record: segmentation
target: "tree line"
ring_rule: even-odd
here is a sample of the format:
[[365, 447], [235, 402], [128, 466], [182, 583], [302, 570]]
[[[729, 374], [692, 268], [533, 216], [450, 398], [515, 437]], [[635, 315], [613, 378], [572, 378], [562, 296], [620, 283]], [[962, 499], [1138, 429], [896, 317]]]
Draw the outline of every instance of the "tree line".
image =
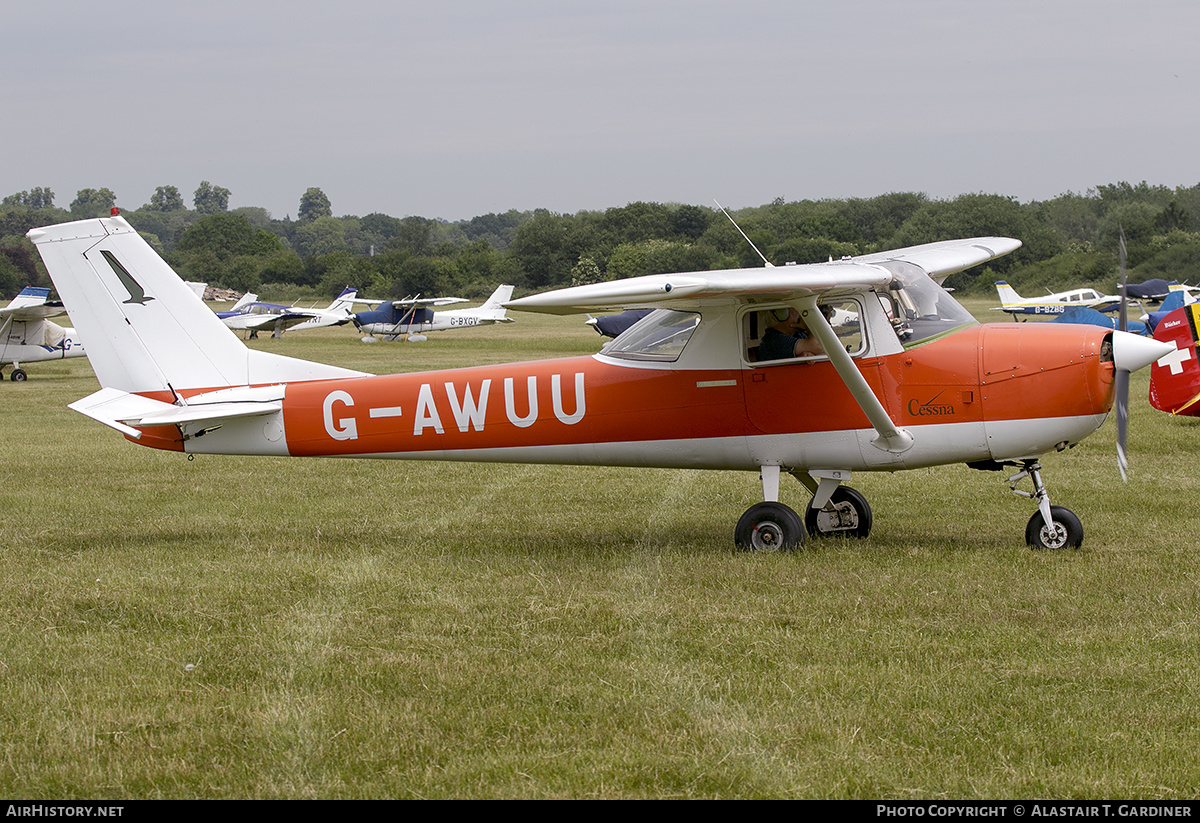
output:
[[[816, 262], [953, 238], [998, 235], [1022, 239], [1020, 251], [980, 269], [951, 276], [946, 285], [968, 294], [989, 292], [998, 275], [1030, 293], [1089, 285], [1112, 291], [1117, 283], [1119, 236], [1125, 235], [1131, 283], [1154, 277], [1193, 283], [1200, 281], [1200, 186], [1179, 187], [1123, 182], [1026, 204], [999, 194], [966, 194], [943, 200], [905, 191], [868, 198], [785, 201], [732, 210], [737, 227], [718, 208], [676, 203], [633, 202], [604, 210], [561, 214], [542, 209], [488, 214], [457, 222], [385, 215], [334, 216], [332, 203], [320, 188], [308, 188], [300, 198], [296, 218], [275, 219], [261, 207], [228, 208], [230, 190], [204, 180], [192, 195], [191, 209], [176, 186], [159, 186], [147, 204], [121, 213], [185, 279], [238, 290], [330, 296], [350, 284], [371, 297], [450, 294], [481, 298], [503, 281], [525, 292], [650, 274], [764, 265], [759, 252], [775, 265]], [[0, 203], [0, 296], [10, 296], [25, 285], [51, 285], [25, 233], [32, 227], [110, 214], [117, 197], [110, 189], [81, 189], [66, 209], [54, 205], [55, 194], [46, 187], [7, 195]]]

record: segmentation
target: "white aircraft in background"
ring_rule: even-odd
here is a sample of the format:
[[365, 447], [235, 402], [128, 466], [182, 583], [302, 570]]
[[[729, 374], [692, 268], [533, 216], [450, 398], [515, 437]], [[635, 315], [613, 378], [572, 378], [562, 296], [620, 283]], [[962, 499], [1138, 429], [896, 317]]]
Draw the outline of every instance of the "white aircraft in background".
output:
[[1000, 310], [1013, 315], [1015, 320], [1019, 314], [1040, 315], [1059, 315], [1071, 308], [1084, 307], [1103, 312], [1112, 312], [1120, 306], [1121, 296], [1105, 295], [1091, 288], [1081, 288], [1034, 298], [1023, 298], [1006, 281], [994, 281], [1002, 304], [992, 310]]
[[373, 335], [381, 335], [388, 341], [406, 333], [410, 342], [425, 341], [425, 332], [463, 328], [515, 321], [507, 316], [504, 303], [511, 299], [513, 285], [500, 285], [482, 306], [476, 309], [461, 309], [434, 312], [429, 306], [438, 306], [467, 301], [462, 298], [407, 298], [393, 302], [381, 301], [380, 308], [354, 314], [355, 325], [368, 336], [363, 338], [364, 342], [374, 341]]
[[353, 318], [353, 304], [357, 302], [355, 289], [348, 287], [326, 308], [302, 308], [258, 301], [256, 294], [246, 293], [230, 310], [217, 312], [218, 316], [226, 326], [236, 331], [250, 331], [249, 337], [254, 338], [259, 331], [270, 329], [273, 337], [280, 337], [288, 329], [303, 330], [350, 323]]
[[15, 382], [25, 382], [27, 375], [20, 363], [25, 363], [85, 356], [85, 351], [73, 328], [64, 328], [46, 319], [66, 313], [62, 303], [48, 301], [49, 288], [26, 287], [7, 307], [0, 309], [0, 368], [12, 363], [10, 379]]

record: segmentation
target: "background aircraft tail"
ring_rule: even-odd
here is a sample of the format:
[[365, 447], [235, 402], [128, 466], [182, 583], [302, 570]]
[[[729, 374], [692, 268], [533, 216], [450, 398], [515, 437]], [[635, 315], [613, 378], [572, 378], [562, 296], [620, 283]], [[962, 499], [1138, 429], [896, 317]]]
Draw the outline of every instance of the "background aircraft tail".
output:
[[353, 314], [354, 305], [357, 292], [355, 288], [347, 286], [333, 301], [325, 311], [332, 312], [341, 312], [348, 316]]
[[49, 293], [50, 289], [30, 286], [26, 286], [22, 290], [8, 305], [6, 308], [10, 310], [23, 309], [46, 306], [48, 303]]
[[995, 285], [997, 289], [1002, 306], [1010, 306], [1022, 302], [1023, 298], [1005, 281], [995, 281]]
[[505, 319], [507, 310], [504, 304], [511, 299], [514, 288], [512, 285], [500, 285], [485, 302], [478, 311], [496, 315], [496, 319]]
[[236, 311], [250, 304], [257, 302], [258, 298], [258, 294], [247, 292], [228, 310], [231, 311]]
[[1147, 313], [1143, 318], [1152, 330], [1157, 328], [1158, 324], [1173, 311], [1184, 306], [1194, 302], [1185, 286], [1178, 284], [1171, 284], [1169, 288], [1168, 295], [1162, 302], [1157, 311]]
[[142, 394], [166, 392], [177, 397], [183, 392], [336, 377], [360, 376], [360, 373], [249, 349], [235, 336], [121, 216], [116, 216], [55, 225], [31, 230], [27, 235], [34, 243], [88, 353], [93, 369], [103, 388]]

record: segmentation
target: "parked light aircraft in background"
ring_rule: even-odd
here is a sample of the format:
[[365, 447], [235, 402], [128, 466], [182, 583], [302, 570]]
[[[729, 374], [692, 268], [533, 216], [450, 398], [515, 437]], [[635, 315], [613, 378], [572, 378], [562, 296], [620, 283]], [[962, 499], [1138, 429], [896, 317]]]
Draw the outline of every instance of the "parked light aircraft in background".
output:
[[[249, 349], [194, 298], [178, 277], [123, 218], [116, 216], [35, 229], [28, 232], [89, 347], [89, 356], [102, 388], [69, 406], [144, 445], [179, 452], [725, 469], [758, 472], [763, 501], [745, 511], [733, 532], [736, 545], [747, 550], [794, 549], [810, 534], [867, 537], [874, 519], [864, 496], [844, 484], [859, 471], [889, 472], [959, 462], [990, 471], [1011, 466], [1011, 488], [1029, 477], [1038, 506], [1024, 530], [1027, 544], [1045, 549], [1079, 546], [1083, 532], [1078, 517], [1052, 504], [1041, 476], [1040, 455], [1069, 448], [1101, 427], [1114, 402], [1116, 377], [1147, 365], [1175, 347], [1146, 338], [1090, 326], [1047, 324], [980, 324], [933, 280], [1016, 250], [1020, 241], [998, 237], [951, 241], [811, 265], [655, 275], [565, 289], [513, 300], [510, 308], [560, 314], [657, 308], [595, 355], [380, 377]], [[767, 361], [759, 350], [769, 319], [788, 309], [799, 312], [825, 353]], [[811, 494], [804, 517], [779, 500], [781, 475], [793, 475]], [[821, 310], [832, 305], [858, 317], [858, 323], [835, 330]]]
[[1160, 278], [1152, 278], [1137, 284], [1128, 284], [1125, 289], [1129, 298], [1150, 302], [1160, 302], [1167, 297], [1172, 286], [1179, 285], [1177, 281], [1168, 282]]
[[46, 318], [66, 313], [62, 303], [48, 301], [49, 288], [27, 287], [4, 308], [0, 308], [0, 370], [5, 365], [12, 364], [10, 379], [15, 382], [24, 382], [28, 376], [20, 364], [25, 363], [85, 356], [85, 351], [74, 329], [61, 327]]
[[411, 342], [423, 342], [427, 332], [479, 326], [514, 321], [507, 314], [505, 303], [512, 297], [513, 285], [500, 285], [480, 308], [436, 311], [428, 307], [467, 302], [464, 298], [408, 298], [391, 302], [381, 301], [382, 305], [374, 310], [357, 313], [354, 317], [355, 325], [368, 336], [378, 335], [392, 341], [402, 334]]
[[1013, 315], [1016, 320], [1018, 315], [1056, 315], [1061, 314], [1071, 307], [1087, 307], [1103, 312], [1115, 311], [1121, 304], [1120, 296], [1104, 295], [1092, 288], [1081, 288], [1034, 298], [1023, 298], [1006, 281], [996, 281], [995, 283], [1002, 305], [996, 309]]
[[229, 329], [250, 332], [250, 338], [256, 337], [259, 331], [270, 329], [273, 337], [280, 337], [288, 329], [302, 330], [347, 324], [353, 320], [353, 306], [356, 301], [356, 289], [348, 287], [326, 308], [304, 308], [257, 301], [257, 295], [248, 293], [229, 310], [215, 313]]
[[1156, 311], [1143, 314], [1140, 319], [1147, 324], [1152, 332], [1156, 329], [1161, 320], [1175, 310], [1184, 306], [1189, 305], [1197, 301], [1197, 288], [1175, 283], [1169, 286], [1168, 293], [1161, 303]]

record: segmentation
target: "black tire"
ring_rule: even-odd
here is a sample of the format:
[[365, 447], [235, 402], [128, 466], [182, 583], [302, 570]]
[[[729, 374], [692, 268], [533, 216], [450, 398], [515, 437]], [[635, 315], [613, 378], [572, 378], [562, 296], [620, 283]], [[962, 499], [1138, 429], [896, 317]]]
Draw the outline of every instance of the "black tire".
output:
[[13, 382], [25, 382], [27, 379], [27, 373], [22, 369], [14, 369], [10, 375], [10, 380]]
[[742, 551], [792, 551], [803, 545], [805, 533], [802, 522], [798, 514], [788, 506], [777, 502], [763, 502], [753, 506], [745, 512], [739, 520], [735, 530], [735, 543]]
[[834, 507], [833, 512], [822, 509], [814, 509], [810, 503], [805, 513], [804, 522], [807, 533], [813, 537], [830, 537], [865, 538], [869, 535], [873, 522], [873, 516], [866, 498], [854, 488], [840, 485], [833, 493], [830, 500]]
[[1080, 547], [1083, 537], [1083, 531], [1080, 519], [1070, 510], [1060, 506], [1051, 506], [1052, 528], [1046, 528], [1040, 510], [1034, 514], [1028, 522], [1025, 535], [1027, 544], [1034, 550], [1059, 550]]

